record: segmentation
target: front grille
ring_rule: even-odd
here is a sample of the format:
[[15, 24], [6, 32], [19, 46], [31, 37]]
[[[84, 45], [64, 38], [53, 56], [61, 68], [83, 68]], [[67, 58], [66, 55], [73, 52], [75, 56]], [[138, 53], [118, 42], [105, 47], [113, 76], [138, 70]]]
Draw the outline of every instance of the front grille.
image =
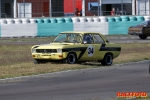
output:
[[57, 50], [55, 49], [36, 49], [36, 52], [39, 53], [57, 53]]

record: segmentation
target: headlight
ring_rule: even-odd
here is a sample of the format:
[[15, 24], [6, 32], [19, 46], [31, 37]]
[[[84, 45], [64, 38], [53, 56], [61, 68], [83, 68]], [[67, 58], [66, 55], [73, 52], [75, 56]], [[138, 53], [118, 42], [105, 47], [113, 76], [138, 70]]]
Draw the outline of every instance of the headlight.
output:
[[62, 53], [62, 49], [57, 49], [57, 53]]
[[32, 48], [32, 53], [36, 53], [36, 49], [34, 48]]

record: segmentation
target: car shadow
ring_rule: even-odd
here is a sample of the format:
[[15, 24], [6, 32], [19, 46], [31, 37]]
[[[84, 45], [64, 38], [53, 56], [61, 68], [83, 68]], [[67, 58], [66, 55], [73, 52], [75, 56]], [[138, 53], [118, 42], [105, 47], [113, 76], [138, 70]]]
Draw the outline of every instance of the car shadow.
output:
[[82, 62], [77, 64], [88, 66], [98, 66], [96, 67], [102, 66], [100, 62]]

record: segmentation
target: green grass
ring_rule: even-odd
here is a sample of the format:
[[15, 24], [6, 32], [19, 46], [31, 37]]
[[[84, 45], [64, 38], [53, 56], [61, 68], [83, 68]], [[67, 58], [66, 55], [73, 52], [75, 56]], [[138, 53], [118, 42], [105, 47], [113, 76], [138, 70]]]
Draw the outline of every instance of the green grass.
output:
[[[100, 63], [94, 63], [76, 64], [71, 65], [67, 64], [61, 64], [61, 67], [60, 64], [50, 64], [52, 63], [41, 64], [37, 65], [33, 64], [33, 60], [31, 54], [30, 49], [32, 45], [30, 44], [0, 44], [0, 78], [8, 78], [22, 76], [34, 75], [38, 74], [49, 73], [66, 70], [76, 70], [88, 68], [93, 68], [102, 67]], [[148, 43], [126, 43], [124, 44], [119, 44], [122, 48], [122, 50], [120, 56], [115, 59], [114, 60], [114, 64], [118, 64], [122, 63], [133, 62], [137, 61], [146, 60], [150, 59], [150, 51], [149, 53], [150, 48], [150, 44]]]

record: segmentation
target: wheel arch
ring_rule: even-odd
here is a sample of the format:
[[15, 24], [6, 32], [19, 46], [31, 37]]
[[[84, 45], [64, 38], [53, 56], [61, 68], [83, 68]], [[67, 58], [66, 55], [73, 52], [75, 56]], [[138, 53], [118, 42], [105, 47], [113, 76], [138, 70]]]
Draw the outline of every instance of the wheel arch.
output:
[[[66, 58], [62, 60], [64, 64], [65, 63], [72, 64], [76, 63], [77, 59], [77, 55], [76, 52], [71, 51], [69, 52], [68, 53]], [[71, 55], [73, 58], [72, 54], [73, 56], [74, 54], [74, 58], [73, 59], [72, 57], [70, 61], [70, 57]]]
[[75, 51], [71, 51], [69, 52], [68, 52], [67, 56], [71, 53], [75, 54], [75, 55], [77, 59], [77, 55]]
[[[112, 52], [107, 52], [104, 57], [102, 61], [101, 62], [102, 65], [104, 66], [108, 66], [112, 65], [113, 61], [113, 54]], [[110, 57], [111, 55], [112, 57]]]
[[110, 54], [111, 54], [114, 59], [114, 56], [112, 52], [107, 52], [104, 56], [105, 58], [105, 55]]

